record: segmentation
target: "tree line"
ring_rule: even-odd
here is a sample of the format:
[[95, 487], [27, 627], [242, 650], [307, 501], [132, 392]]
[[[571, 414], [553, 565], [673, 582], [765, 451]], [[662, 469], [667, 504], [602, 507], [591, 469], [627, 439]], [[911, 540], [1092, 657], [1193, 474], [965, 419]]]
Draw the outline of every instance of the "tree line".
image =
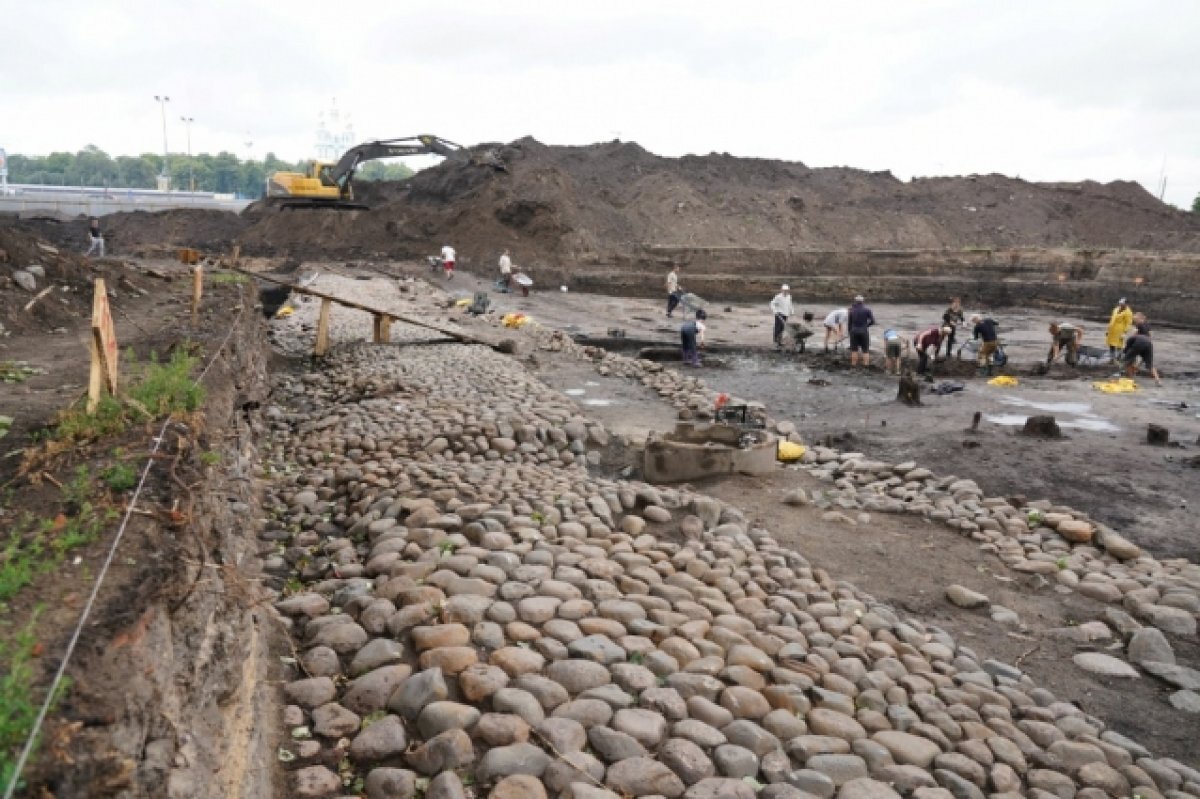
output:
[[[134, 156], [110, 156], [92, 144], [76, 153], [55, 152], [45, 156], [8, 155], [9, 182], [13, 183], [52, 185], [153, 189], [163, 166], [163, 155], [150, 153]], [[306, 162], [287, 163], [268, 152], [262, 160], [243, 160], [231, 153], [223, 151], [216, 154], [200, 153], [190, 157], [184, 154], [168, 154], [167, 167], [173, 190], [187, 190], [193, 177], [196, 191], [235, 194], [245, 198], [258, 198], [264, 194], [266, 177], [277, 171], [306, 171]], [[355, 178], [362, 180], [400, 180], [411, 176], [412, 170], [403, 164], [371, 161], [359, 169]]]

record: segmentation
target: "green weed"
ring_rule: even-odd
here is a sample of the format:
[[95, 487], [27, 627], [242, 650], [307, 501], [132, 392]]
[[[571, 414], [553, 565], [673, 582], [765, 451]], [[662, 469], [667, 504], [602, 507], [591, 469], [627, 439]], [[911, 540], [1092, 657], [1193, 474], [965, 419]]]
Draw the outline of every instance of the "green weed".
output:
[[19, 525], [9, 532], [7, 541], [0, 553], [0, 608], [4, 607], [7, 602], [44, 570], [43, 558], [45, 548], [43, 535], [40, 530], [27, 539], [26, 525]]
[[206, 451], [200, 453], [199, 458], [202, 464], [209, 466], [215, 465], [221, 461], [221, 453], [214, 451]]
[[22, 361], [0, 361], [0, 382], [9, 383], [19, 383], [23, 382], [33, 375], [45, 374], [45, 370], [35, 367], [33, 367]]
[[118, 493], [129, 491], [137, 485], [138, 477], [136, 470], [130, 465], [122, 463], [117, 463], [100, 471], [100, 477], [111, 490]]
[[240, 273], [234, 272], [210, 272], [207, 277], [210, 283], [215, 285], [230, 284], [236, 285], [243, 284], [248, 282], [248, 277]]
[[[33, 693], [34, 671], [31, 663], [37, 642], [34, 630], [40, 607], [24, 628], [12, 635], [0, 633], [0, 787], [6, 787], [13, 778], [17, 759], [35, 721], [39, 710]], [[54, 697], [52, 709], [71, 687], [69, 681], [64, 679]]]
[[68, 443], [80, 443], [116, 435], [136, 421], [178, 413], [195, 411], [202, 404], [205, 393], [203, 387], [192, 379], [191, 374], [198, 363], [198, 358], [188, 354], [182, 346], [175, 351], [169, 361], [161, 364], [153, 352], [148, 362], [139, 364], [131, 354], [126, 354], [127, 372], [131, 377], [124, 391], [128, 401], [109, 396], [102, 397], [95, 412], [89, 415], [82, 406], [70, 408], [61, 415], [53, 429], [53, 438]]

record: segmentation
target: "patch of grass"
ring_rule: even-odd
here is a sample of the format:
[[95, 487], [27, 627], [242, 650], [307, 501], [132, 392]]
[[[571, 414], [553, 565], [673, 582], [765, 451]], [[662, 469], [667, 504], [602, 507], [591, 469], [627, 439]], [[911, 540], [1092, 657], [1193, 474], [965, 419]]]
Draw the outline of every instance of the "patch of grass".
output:
[[214, 451], [205, 451], [200, 453], [199, 458], [202, 464], [206, 466], [210, 466], [218, 464], [221, 459], [221, 453]]
[[[39, 644], [36, 638], [35, 625], [42, 608], [38, 607], [25, 627], [13, 634], [6, 630], [0, 630], [0, 788], [6, 788], [13, 778], [17, 760], [36, 719], [40, 704], [35, 697], [34, 684], [35, 675], [32, 661], [38, 654]], [[49, 706], [52, 712], [70, 689], [72, 683], [69, 678], [63, 678]], [[39, 741], [35, 741], [33, 752], [35, 757]], [[18, 788], [24, 787], [18, 782]]]
[[233, 272], [210, 272], [207, 277], [210, 283], [215, 285], [230, 284], [237, 285], [247, 283], [250, 279], [241, 273]]
[[108, 396], [102, 397], [94, 414], [88, 414], [83, 406], [72, 407], [61, 414], [53, 428], [52, 439], [67, 443], [84, 443], [118, 434], [134, 422], [182, 412], [192, 412], [199, 408], [205, 396], [204, 388], [190, 376], [200, 360], [181, 347], [175, 351], [169, 361], [161, 364], [153, 352], [148, 362], [140, 364], [127, 354], [127, 372], [131, 377], [125, 389], [125, 399]]
[[111, 490], [119, 493], [129, 491], [137, 485], [138, 477], [136, 470], [130, 464], [118, 463], [103, 469], [100, 473], [100, 477]]
[[19, 524], [8, 533], [8, 539], [0, 553], [0, 610], [4, 609], [7, 602], [44, 570], [45, 543], [43, 535], [39, 530], [31, 536], [27, 534], [28, 519], [24, 525]]
[[31, 366], [25, 362], [21, 361], [13, 361], [0, 361], [0, 382], [9, 383], [19, 383], [23, 382], [33, 375], [45, 374], [45, 370]]

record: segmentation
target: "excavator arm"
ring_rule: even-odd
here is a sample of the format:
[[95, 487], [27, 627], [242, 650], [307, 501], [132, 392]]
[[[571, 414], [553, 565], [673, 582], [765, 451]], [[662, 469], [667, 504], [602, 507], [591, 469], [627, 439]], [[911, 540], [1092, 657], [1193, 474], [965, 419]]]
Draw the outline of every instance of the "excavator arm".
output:
[[356, 169], [363, 162], [375, 159], [410, 155], [432, 154], [449, 157], [463, 148], [459, 145], [434, 135], [425, 134], [416, 136], [367, 142], [347, 150], [329, 171], [329, 176], [337, 185], [343, 197], [349, 195], [349, 185]]

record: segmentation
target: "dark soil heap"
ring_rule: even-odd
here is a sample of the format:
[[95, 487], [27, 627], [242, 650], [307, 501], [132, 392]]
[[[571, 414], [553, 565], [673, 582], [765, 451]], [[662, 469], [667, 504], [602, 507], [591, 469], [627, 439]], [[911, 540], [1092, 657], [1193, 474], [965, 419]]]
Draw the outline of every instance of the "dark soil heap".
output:
[[583, 147], [555, 147], [526, 138], [508, 145], [474, 147], [472, 157], [493, 149], [507, 165], [507, 172], [493, 170], [474, 157], [449, 159], [402, 183], [358, 184], [360, 197], [373, 206], [366, 212], [275, 211], [255, 206], [245, 215], [254, 221], [240, 238], [249, 250], [311, 248], [339, 255], [416, 255], [434, 251], [448, 240], [463, 254], [490, 254], [505, 246], [518, 246], [524, 258], [605, 262], [645, 247], [741, 247], [834, 250], [887, 248], [922, 249], [1022, 246], [1121, 247], [1200, 251], [1200, 220], [1158, 201], [1135, 182], [1039, 184], [997, 175], [899, 180], [890, 174], [843, 168], [812, 169], [800, 163], [731, 157], [726, 154], [663, 159], [634, 144], [616, 142]]
[[[1160, 202], [1134, 182], [1037, 183], [996, 175], [899, 180], [891, 174], [840, 167], [812, 169], [802, 163], [733, 157], [725, 153], [664, 159], [634, 144], [617, 142], [575, 147], [548, 146], [526, 137], [507, 145], [481, 144], [399, 183], [356, 183], [357, 198], [371, 206], [366, 211], [283, 210], [259, 201], [239, 216], [225, 212], [191, 210], [111, 215], [104, 222], [123, 251], [186, 245], [208, 250], [241, 244], [247, 254], [401, 258], [430, 254], [449, 241], [467, 263], [484, 257], [490, 265], [502, 247], [513, 247], [520, 263], [612, 263], [652, 248], [750, 248], [768, 250], [944, 249], [1026, 247], [1119, 248], [1200, 252], [1200, 218]], [[505, 162], [506, 171], [489, 165], [493, 154]]]

